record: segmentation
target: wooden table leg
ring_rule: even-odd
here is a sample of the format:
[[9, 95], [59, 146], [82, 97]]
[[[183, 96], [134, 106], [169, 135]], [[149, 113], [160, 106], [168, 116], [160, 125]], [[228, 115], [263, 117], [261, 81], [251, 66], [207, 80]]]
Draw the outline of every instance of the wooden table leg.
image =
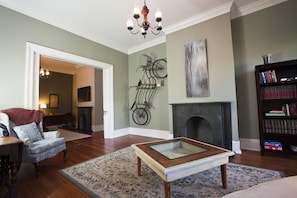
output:
[[221, 174], [223, 186], [224, 189], [228, 188], [227, 187], [227, 177], [226, 164], [222, 165], [221, 166]]
[[165, 194], [165, 198], [170, 198], [171, 196], [171, 188], [170, 190], [171, 186], [170, 188], [170, 182], [168, 182], [164, 181], [164, 186]]
[[11, 171], [11, 180], [10, 193], [10, 197], [17, 197], [16, 180], [17, 182], [17, 170], [18, 172], [17, 165], [18, 167], [17, 163], [13, 162], [10, 163]]
[[138, 170], [138, 176], [141, 176], [141, 160], [138, 156], [137, 158], [137, 162]]

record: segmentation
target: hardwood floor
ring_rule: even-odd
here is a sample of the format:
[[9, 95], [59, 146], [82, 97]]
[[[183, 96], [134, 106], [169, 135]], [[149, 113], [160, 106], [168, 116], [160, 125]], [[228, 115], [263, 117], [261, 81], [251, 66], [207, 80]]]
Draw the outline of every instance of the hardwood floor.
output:
[[[79, 198], [88, 197], [86, 194], [59, 173], [59, 170], [79, 163], [117, 150], [131, 145], [132, 144], [146, 141], [157, 140], [153, 138], [131, 135], [124, 136], [112, 139], [103, 139], [103, 132], [96, 132], [98, 133], [93, 133], [91, 138], [88, 138], [67, 142], [67, 161], [63, 162], [63, 153], [60, 154], [50, 159], [45, 160], [41, 162], [40, 170], [41, 176], [36, 180], [34, 166], [31, 164], [22, 164], [18, 176], [17, 185], [19, 198], [25, 198], [29, 197], [42, 198], [47, 197], [51, 198], [68, 197], [72, 197]], [[232, 157], [230, 161], [235, 163], [270, 169], [284, 171], [286, 176], [297, 175], [297, 160], [295, 159], [281, 158], [273, 156], [261, 156], [259, 152], [249, 151], [243, 151], [243, 154]]]

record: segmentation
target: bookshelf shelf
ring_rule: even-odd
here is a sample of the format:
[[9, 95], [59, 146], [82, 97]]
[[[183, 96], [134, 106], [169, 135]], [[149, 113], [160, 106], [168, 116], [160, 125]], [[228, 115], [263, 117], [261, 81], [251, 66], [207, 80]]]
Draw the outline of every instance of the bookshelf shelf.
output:
[[280, 155], [292, 155], [297, 156], [297, 152], [294, 152], [291, 148], [297, 145], [297, 60], [286, 61], [255, 66], [255, 72], [257, 96], [258, 107], [259, 129], [261, 152], [263, 156], [266, 153], [274, 153]]

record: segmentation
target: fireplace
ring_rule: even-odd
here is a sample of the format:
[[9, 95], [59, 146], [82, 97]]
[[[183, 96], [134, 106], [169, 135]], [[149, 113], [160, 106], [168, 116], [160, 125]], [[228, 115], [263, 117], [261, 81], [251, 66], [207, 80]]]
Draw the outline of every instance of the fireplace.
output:
[[78, 130], [81, 131], [92, 132], [92, 107], [78, 107]]
[[176, 104], [172, 104], [173, 114], [173, 131], [174, 137], [186, 137], [229, 149], [232, 149], [232, 141], [231, 118], [231, 107], [230, 103], [224, 103], [216, 102], [214, 103], [198, 103]]

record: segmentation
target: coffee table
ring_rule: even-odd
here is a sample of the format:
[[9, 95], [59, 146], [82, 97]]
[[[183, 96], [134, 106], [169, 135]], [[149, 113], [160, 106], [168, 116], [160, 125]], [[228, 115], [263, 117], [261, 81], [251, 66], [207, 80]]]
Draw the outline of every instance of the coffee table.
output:
[[170, 182], [194, 174], [219, 166], [221, 166], [221, 173], [223, 188], [227, 188], [226, 164], [229, 162], [229, 157], [235, 154], [234, 152], [215, 146], [191, 139], [183, 137], [181, 137], [168, 140], [161, 140], [136, 144], [131, 145], [137, 156], [138, 172], [138, 176], [141, 176], [141, 160], [143, 161], [164, 180], [165, 197], [170, 198]]

